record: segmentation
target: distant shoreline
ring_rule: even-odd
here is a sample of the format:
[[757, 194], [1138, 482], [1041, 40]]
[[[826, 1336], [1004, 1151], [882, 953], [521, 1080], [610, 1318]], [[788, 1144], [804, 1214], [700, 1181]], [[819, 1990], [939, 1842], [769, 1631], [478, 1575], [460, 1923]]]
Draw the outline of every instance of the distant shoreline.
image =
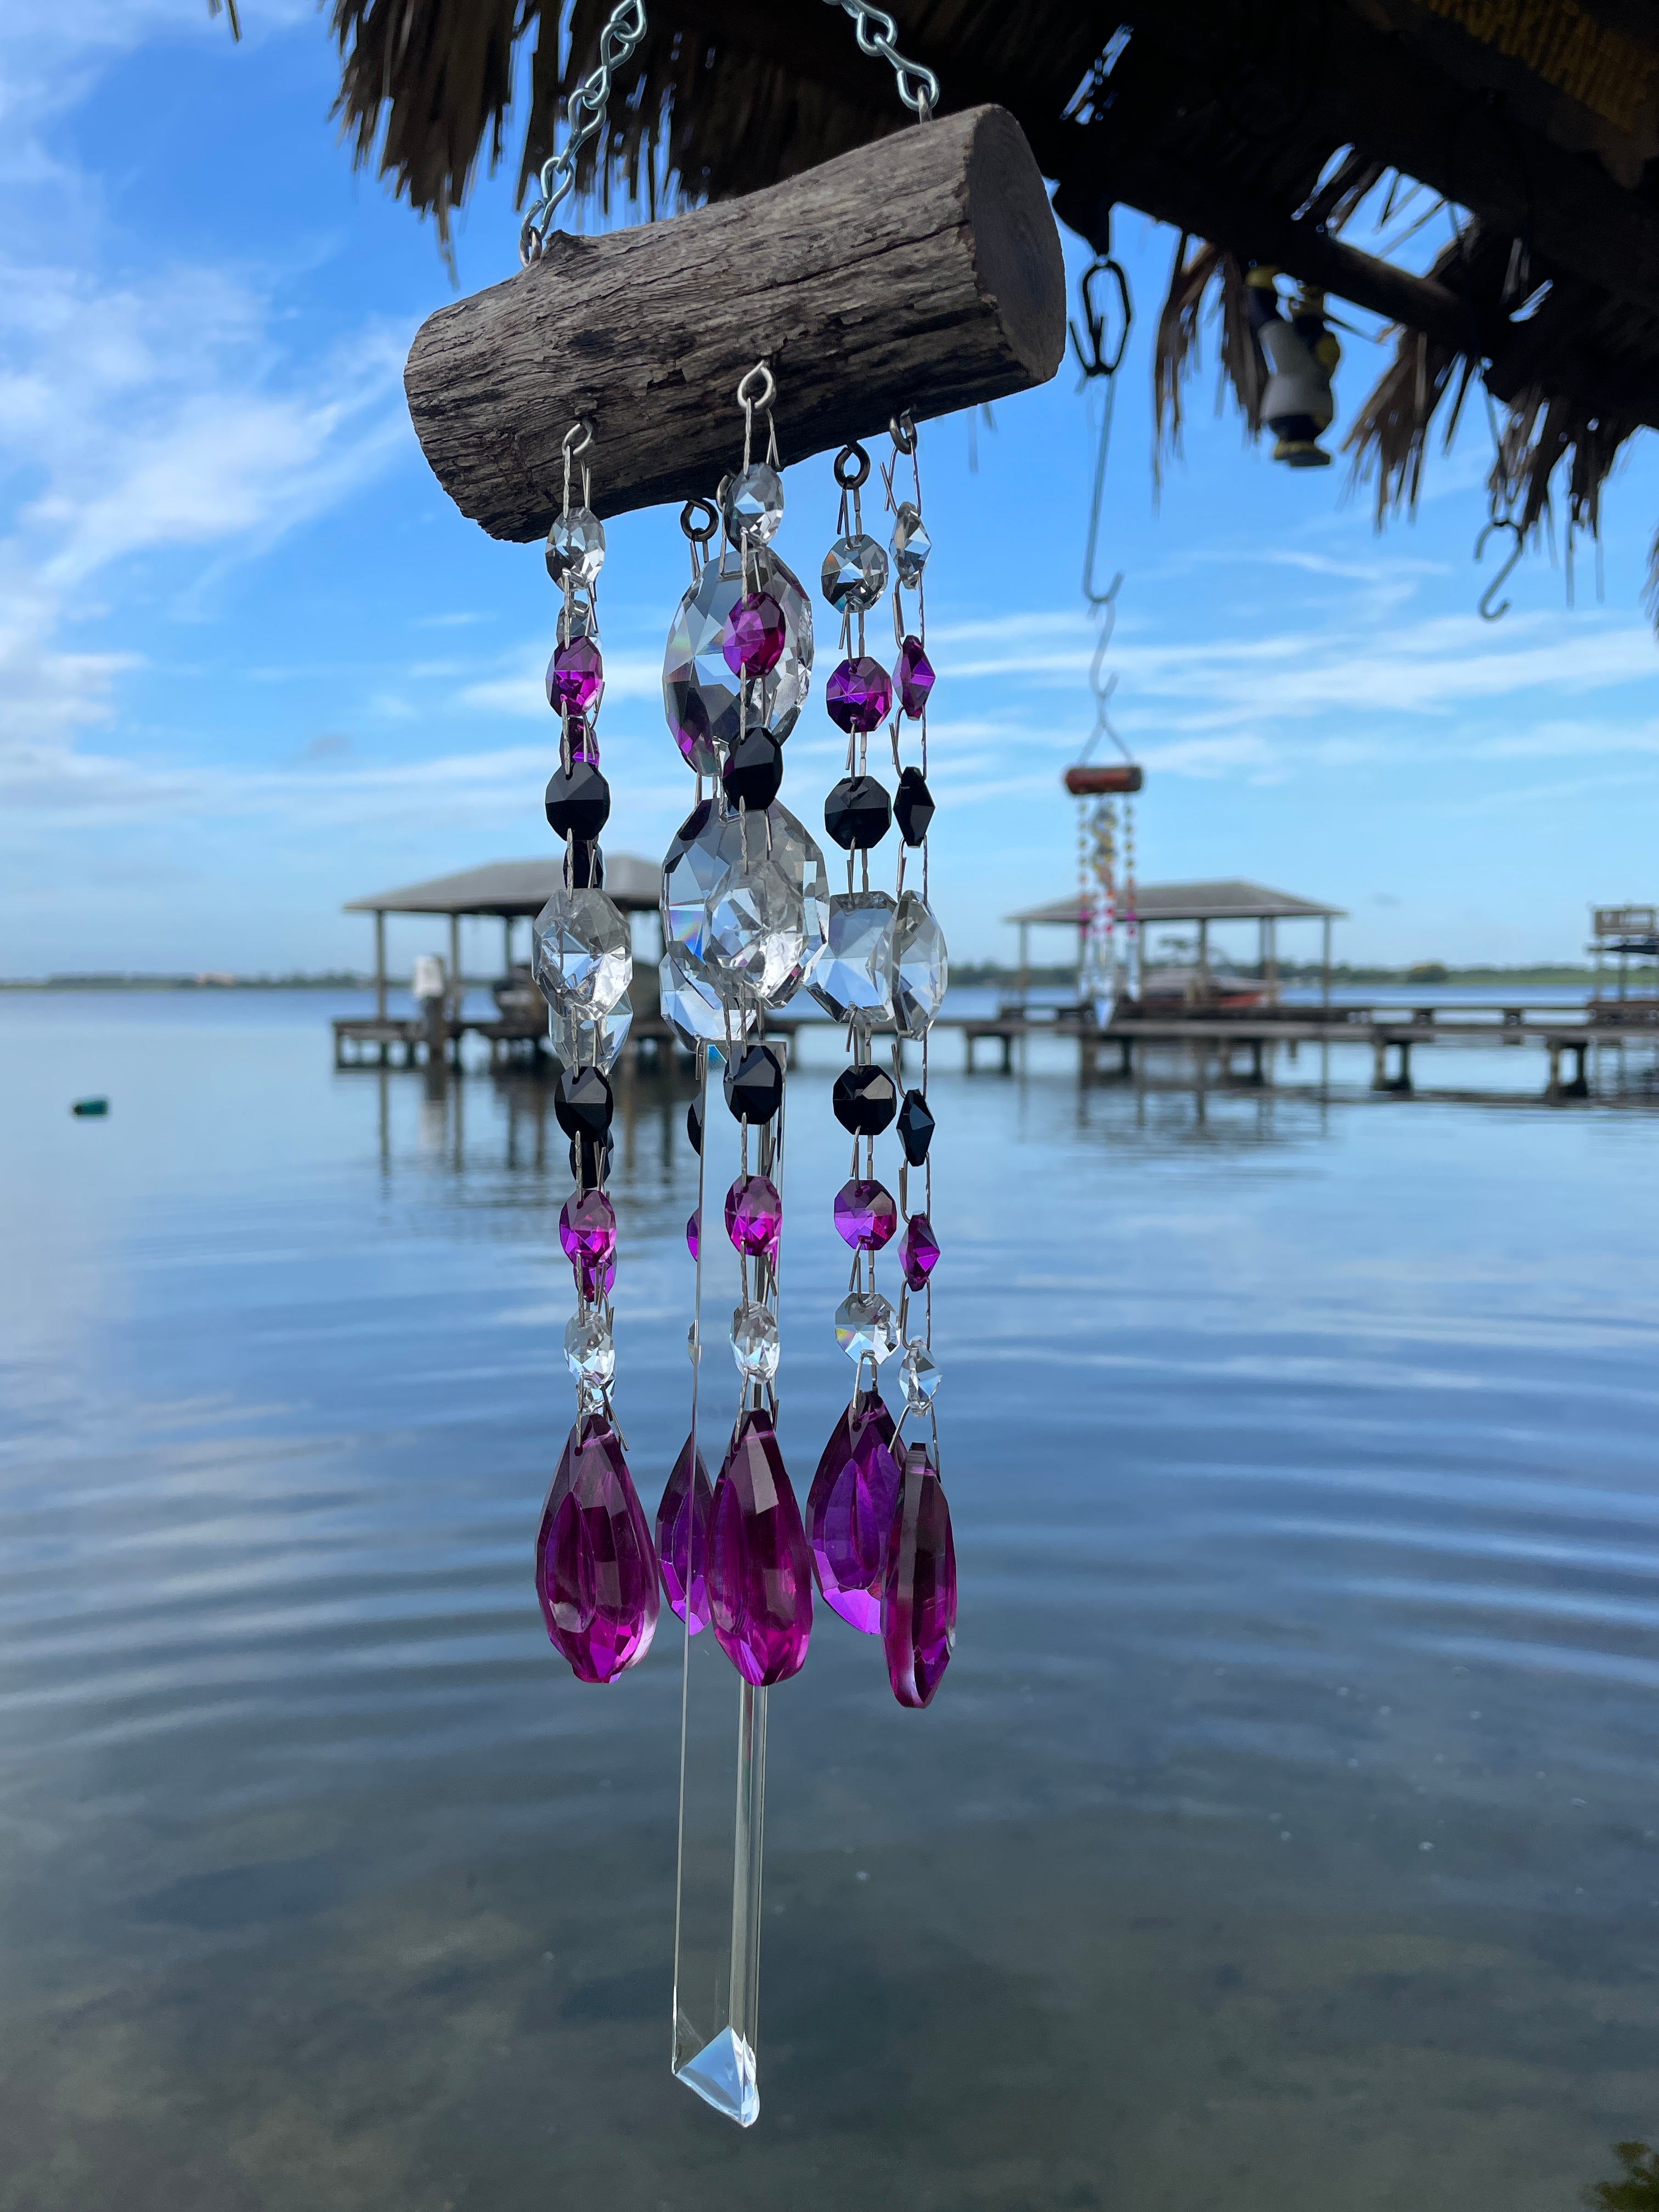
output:
[[[373, 991], [375, 978], [355, 970], [279, 975], [59, 974], [40, 978], [0, 979], [0, 992]], [[1441, 988], [1463, 986], [1589, 986], [1596, 974], [1589, 965], [1569, 963], [1503, 967], [1419, 963], [1406, 968], [1333, 965], [1333, 985]], [[1018, 967], [998, 963], [953, 963], [951, 979], [960, 986], [1017, 985], [1022, 975]], [[1028, 984], [1046, 987], [1072, 983], [1076, 967], [1069, 965], [1032, 966], [1024, 973]], [[1317, 983], [1322, 973], [1317, 963], [1280, 962], [1277, 969], [1280, 983], [1293, 986]], [[1644, 963], [1627, 969], [1627, 981], [1638, 985], [1659, 982], [1659, 965]], [[1249, 978], [1261, 973], [1254, 964], [1228, 963], [1231, 973]], [[467, 988], [488, 988], [497, 977], [464, 977]], [[407, 990], [410, 978], [388, 975], [388, 988]], [[1602, 981], [1612, 981], [1617, 970], [1603, 969]]]

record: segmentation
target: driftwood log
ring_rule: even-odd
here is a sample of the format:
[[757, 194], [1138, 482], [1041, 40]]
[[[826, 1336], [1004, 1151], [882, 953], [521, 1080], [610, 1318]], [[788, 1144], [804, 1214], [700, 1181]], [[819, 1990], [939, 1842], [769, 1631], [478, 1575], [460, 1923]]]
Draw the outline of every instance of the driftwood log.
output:
[[908, 407], [917, 420], [1006, 396], [1051, 379], [1064, 351], [1066, 290], [1059, 237], [1040, 173], [1020, 127], [1005, 109], [990, 105], [904, 131], [744, 198], [591, 239], [556, 232], [542, 260], [488, 291], [438, 310], [417, 332], [404, 373], [410, 416], [430, 466], [461, 511], [495, 538], [525, 542], [545, 533], [562, 501], [563, 434], [579, 415], [593, 417], [592, 505], [601, 516], [713, 492], [742, 450], [738, 382], [763, 358], [776, 377], [775, 424], [785, 462], [886, 429], [890, 417]]

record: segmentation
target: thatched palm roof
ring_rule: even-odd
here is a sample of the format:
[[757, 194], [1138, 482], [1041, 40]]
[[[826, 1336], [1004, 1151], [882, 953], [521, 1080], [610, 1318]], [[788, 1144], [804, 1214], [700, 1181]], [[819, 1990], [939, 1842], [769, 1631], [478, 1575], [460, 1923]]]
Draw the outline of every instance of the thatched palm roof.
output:
[[[1598, 488], [1622, 441], [1659, 411], [1659, 0], [894, 0], [902, 48], [938, 71], [946, 108], [998, 99], [1023, 123], [1066, 222], [1103, 251], [1115, 204], [1138, 209], [1216, 248], [1196, 276], [1225, 282], [1243, 263], [1270, 262], [1401, 325], [1399, 356], [1359, 415], [1350, 440], [1359, 468], [1379, 470], [1383, 505], [1413, 496], [1430, 418], [1478, 373], [1510, 413], [1498, 477], [1537, 520], [1553, 481], [1592, 529]], [[586, 157], [584, 187], [607, 198], [619, 184], [650, 206], [744, 193], [907, 124], [885, 63], [863, 56], [841, 10], [819, 0], [649, 0], [651, 29], [613, 91], [609, 127]], [[333, 0], [343, 65], [341, 111], [359, 149], [442, 227], [481, 158], [504, 155], [514, 50], [533, 47], [520, 181], [552, 150], [562, 99], [592, 66], [609, 1], [465, 0]], [[1462, 239], [1425, 277], [1346, 245], [1340, 226], [1374, 185], [1390, 175], [1416, 182], [1465, 211]], [[1172, 295], [1192, 291], [1195, 266], [1179, 255]]]

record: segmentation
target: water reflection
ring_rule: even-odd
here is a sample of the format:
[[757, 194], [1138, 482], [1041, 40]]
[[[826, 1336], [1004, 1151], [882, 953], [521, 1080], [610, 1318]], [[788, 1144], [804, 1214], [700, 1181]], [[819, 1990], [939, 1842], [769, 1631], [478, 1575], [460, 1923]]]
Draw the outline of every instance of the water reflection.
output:
[[[0, 1142], [31, 1163], [0, 1283], [0, 2136], [18, 2206], [539, 2207], [593, 2196], [631, 2208], [865, 2207], [872, 2194], [1011, 2212], [1227, 2203], [1231, 2212], [1573, 2203], [1621, 2136], [1620, 2189], [1652, 2190], [1652, 2119], [1659, 1506], [1653, 1483], [1659, 1205], [1633, 1116], [1382, 1106], [1303, 1091], [1079, 1086], [1073, 1069], [935, 1080], [942, 1425], [963, 1583], [958, 1655], [927, 1716], [894, 1707], [874, 1648], [830, 1620], [772, 1712], [762, 2127], [738, 2143], [666, 2076], [678, 1686], [671, 1639], [615, 1692], [582, 1692], [549, 1656], [529, 1582], [534, 1517], [570, 1405], [556, 1351], [571, 1293], [553, 1228], [568, 1175], [549, 1086], [529, 1075], [331, 1077], [324, 1038], [301, 1024], [210, 1030], [127, 1036], [98, 1130], [62, 1113], [79, 1043], [9, 1034]], [[684, 1431], [691, 1173], [681, 1085], [648, 1077], [618, 1089], [620, 1407], [647, 1507]], [[829, 1037], [791, 1109], [785, 1280], [785, 1451], [809, 1472], [848, 1382], [827, 1331], [846, 1261], [828, 1217], [844, 1144], [828, 1112]]]

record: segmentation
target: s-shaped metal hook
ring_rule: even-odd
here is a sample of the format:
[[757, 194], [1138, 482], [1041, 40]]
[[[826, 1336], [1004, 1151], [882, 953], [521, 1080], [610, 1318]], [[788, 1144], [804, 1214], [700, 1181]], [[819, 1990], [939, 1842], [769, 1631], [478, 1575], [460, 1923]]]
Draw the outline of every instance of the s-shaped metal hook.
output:
[[1474, 556], [1478, 563], [1483, 558], [1485, 547], [1494, 532], [1508, 532], [1513, 534], [1514, 545], [1504, 564], [1480, 599], [1479, 611], [1482, 618], [1489, 622], [1498, 620], [1509, 611], [1511, 602], [1508, 598], [1494, 607], [1491, 602], [1518, 564], [1524, 551], [1525, 540], [1522, 524], [1511, 518], [1495, 518], [1484, 527], [1476, 542]]

